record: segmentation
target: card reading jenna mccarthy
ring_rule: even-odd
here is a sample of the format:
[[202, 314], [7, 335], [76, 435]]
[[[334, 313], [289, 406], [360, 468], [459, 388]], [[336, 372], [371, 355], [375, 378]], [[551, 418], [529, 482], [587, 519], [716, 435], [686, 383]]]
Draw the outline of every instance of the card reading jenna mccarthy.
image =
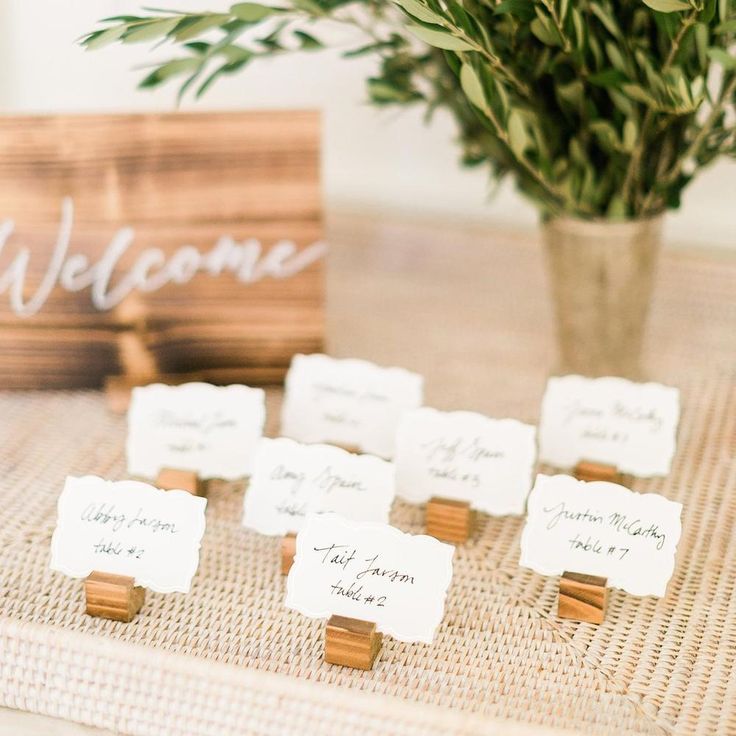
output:
[[309, 617], [320, 618], [338, 615], [376, 623], [378, 631], [388, 634], [402, 641], [432, 643], [436, 629], [442, 621], [447, 591], [452, 579], [452, 560], [455, 548], [426, 535], [412, 535], [385, 524], [355, 523], [333, 514], [309, 515], [303, 528], [297, 536], [295, 561], [289, 573], [285, 605]]
[[397, 495], [412, 503], [423, 503], [435, 496], [470, 502], [472, 507], [493, 515], [524, 514], [526, 499], [532, 484], [536, 452], [536, 428], [512, 419], [492, 419], [476, 413], [463, 411], [443, 412], [426, 407], [405, 413], [399, 425], [395, 455]]
[[588, 378], [576, 375], [550, 378], [543, 398], [540, 425], [540, 461], [561, 468], [568, 468], [583, 460], [613, 465], [621, 472], [643, 477], [668, 475], [675, 451], [679, 409], [679, 389], [655, 383], [635, 383], [619, 377]]
[[567, 571], [606, 577], [609, 585], [639, 596], [653, 595], [663, 597], [674, 569], [676, 548], [681, 534], [681, 504], [654, 493], [637, 493], [617, 484], [601, 481], [585, 482], [566, 475], [549, 476], [540, 474], [529, 497], [527, 521], [522, 534], [520, 565], [544, 575], [559, 575]]
[[51, 545], [51, 568], [75, 578], [83, 578], [95, 571], [134, 577], [135, 584], [161, 593], [188, 592], [199, 563], [199, 549], [205, 526], [206, 499], [181, 491], [164, 491], [142, 482], [129, 480], [113, 482], [94, 476], [70, 477], [66, 481], [58, 502], [58, 518]]
[[190, 383], [177, 386], [158, 384], [134, 388], [128, 415], [127, 467], [130, 474], [154, 479], [163, 467], [194, 471], [202, 478], [219, 478], [231, 480], [250, 475], [253, 455], [262, 436], [266, 415], [264, 390], [241, 385], [217, 386], [205, 383]]
[[256, 454], [253, 473], [244, 500], [243, 526], [268, 535], [281, 535], [300, 531], [307, 515], [313, 512], [335, 512], [349, 519], [387, 523], [395, 492], [394, 469], [391, 463], [371, 455], [356, 455], [329, 445], [304, 445], [287, 438], [269, 439], [263, 438]]
[[403, 412], [421, 406], [423, 399], [423, 377], [400, 368], [384, 368], [366, 361], [353, 359], [338, 360], [321, 354], [295, 355], [286, 378], [281, 430], [282, 435], [307, 443], [323, 442], [357, 448], [361, 451], [385, 458], [393, 457], [397, 424]]

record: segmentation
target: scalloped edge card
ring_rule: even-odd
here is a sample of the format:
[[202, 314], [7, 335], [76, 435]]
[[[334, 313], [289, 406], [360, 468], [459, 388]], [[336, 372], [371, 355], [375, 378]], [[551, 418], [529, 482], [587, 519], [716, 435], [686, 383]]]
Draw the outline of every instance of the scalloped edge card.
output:
[[386, 524], [354, 523], [334, 514], [310, 515], [297, 537], [294, 563], [288, 575], [285, 605], [309, 617], [323, 619], [334, 614], [376, 623], [378, 631], [388, 634], [401, 641], [432, 643], [435, 632], [443, 618], [447, 591], [452, 580], [454, 547], [426, 535], [410, 535]]
[[263, 438], [256, 455], [253, 473], [244, 500], [243, 526], [267, 535], [281, 535], [300, 531], [308, 513], [334, 512], [352, 520], [387, 523], [395, 494], [394, 465], [373, 455], [356, 455], [330, 445], [306, 445], [287, 438], [269, 439]]
[[621, 472], [643, 477], [664, 476], [669, 473], [676, 446], [676, 437], [680, 411], [679, 389], [656, 383], [636, 383], [622, 378], [608, 377], [594, 379], [576, 375], [549, 378], [542, 404], [539, 431], [540, 461], [559, 468], [571, 468], [581, 461], [590, 461], [613, 465]]
[[423, 377], [401, 368], [384, 368], [363, 360], [351, 359], [335, 359], [322, 354], [294, 355], [285, 383], [285, 397], [282, 412], [281, 434], [299, 441], [309, 443], [323, 442], [356, 448], [389, 460], [394, 454], [396, 428], [403, 412], [421, 406], [423, 399]]
[[668, 582], [674, 570], [676, 548], [681, 535], [681, 504], [654, 493], [637, 493], [617, 484], [603, 481], [584, 482], [567, 475], [551, 476], [540, 474], [529, 497], [527, 521], [522, 533], [520, 565], [546, 576], [560, 575], [567, 571], [606, 577], [608, 586], [622, 589], [636, 596], [664, 596]]
[[195, 471], [201, 479], [216, 478], [233, 480], [247, 476], [251, 473], [252, 460], [262, 435], [266, 417], [264, 390], [243, 385], [216, 386], [206, 383], [195, 382], [174, 386], [156, 384], [134, 388], [128, 414], [127, 469], [131, 475], [153, 478], [164, 468]]
[[160, 593], [189, 592], [191, 581], [198, 567], [200, 545], [205, 529], [206, 499], [181, 490], [165, 491], [135, 480], [109, 481], [96, 476], [68, 477], [58, 501], [58, 518], [51, 544], [51, 568], [74, 578], [83, 578], [96, 571], [133, 577], [136, 584]]
[[435, 496], [470, 502], [473, 508], [498, 516], [523, 514], [527, 497], [532, 485], [536, 459], [536, 428], [513, 419], [493, 419], [477, 413], [464, 411], [444, 412], [425, 407], [404, 414], [398, 428], [395, 459], [397, 495], [411, 503], [423, 503]]

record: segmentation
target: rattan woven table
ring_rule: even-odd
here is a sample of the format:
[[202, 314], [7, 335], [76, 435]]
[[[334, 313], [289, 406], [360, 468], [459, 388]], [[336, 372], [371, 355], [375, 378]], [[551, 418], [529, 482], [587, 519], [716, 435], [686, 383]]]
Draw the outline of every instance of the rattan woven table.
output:
[[[226, 736], [230, 734], [541, 734], [562, 731], [589, 734], [736, 734], [736, 258], [671, 249], [662, 256], [646, 348], [647, 376], [681, 388], [683, 411], [674, 468], [668, 479], [633, 481], [635, 490], [659, 492], [684, 504], [683, 533], [666, 598], [638, 598], [613, 590], [603, 625], [580, 624], [556, 619], [556, 583], [517, 566], [522, 519], [483, 517], [472, 541], [458, 549], [445, 618], [432, 645], [408, 645], [387, 638], [374, 671], [356, 671], [322, 663], [322, 624], [283, 608], [284, 580], [279, 573], [279, 541], [244, 530], [240, 524], [244, 484], [211, 484], [200, 567], [189, 595], [149, 593], [141, 614], [129, 625], [84, 616], [81, 583], [48, 570], [49, 545], [56, 518], [56, 502], [65, 475], [92, 473], [123, 479], [125, 419], [108, 412], [101, 392], [0, 393], [0, 705], [61, 717], [137, 736]], [[483, 230], [341, 217], [331, 223], [333, 247], [328, 284], [330, 351], [419, 370], [427, 377], [427, 403], [444, 409], [463, 408], [535, 422], [546, 378], [555, 364], [541, 248], [531, 239]], [[423, 509], [397, 502], [391, 522], [406, 531], [422, 531]], [[269, 393], [270, 434], [278, 432], [279, 391]]]

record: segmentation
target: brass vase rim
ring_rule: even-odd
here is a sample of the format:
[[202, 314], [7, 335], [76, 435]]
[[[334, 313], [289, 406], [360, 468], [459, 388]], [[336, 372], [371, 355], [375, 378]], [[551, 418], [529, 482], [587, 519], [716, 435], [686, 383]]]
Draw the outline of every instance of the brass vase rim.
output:
[[570, 232], [587, 232], [604, 230], [610, 233], [618, 231], [623, 234], [637, 231], [643, 227], [650, 226], [659, 227], [664, 219], [664, 213], [657, 214], [623, 220], [610, 220], [603, 218], [586, 219], [568, 215], [553, 216], [543, 223], [543, 227], [547, 227]]

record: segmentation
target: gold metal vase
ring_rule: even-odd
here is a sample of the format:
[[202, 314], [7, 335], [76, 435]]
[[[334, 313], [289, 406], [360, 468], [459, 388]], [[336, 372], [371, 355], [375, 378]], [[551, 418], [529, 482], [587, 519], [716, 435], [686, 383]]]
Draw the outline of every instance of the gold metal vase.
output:
[[656, 264], [661, 242], [662, 216], [623, 222], [587, 221], [563, 217], [550, 219], [543, 226], [545, 244], [557, 325], [560, 359], [559, 372], [593, 376], [616, 375], [639, 380], [642, 376], [641, 360], [645, 326], [651, 298]]

